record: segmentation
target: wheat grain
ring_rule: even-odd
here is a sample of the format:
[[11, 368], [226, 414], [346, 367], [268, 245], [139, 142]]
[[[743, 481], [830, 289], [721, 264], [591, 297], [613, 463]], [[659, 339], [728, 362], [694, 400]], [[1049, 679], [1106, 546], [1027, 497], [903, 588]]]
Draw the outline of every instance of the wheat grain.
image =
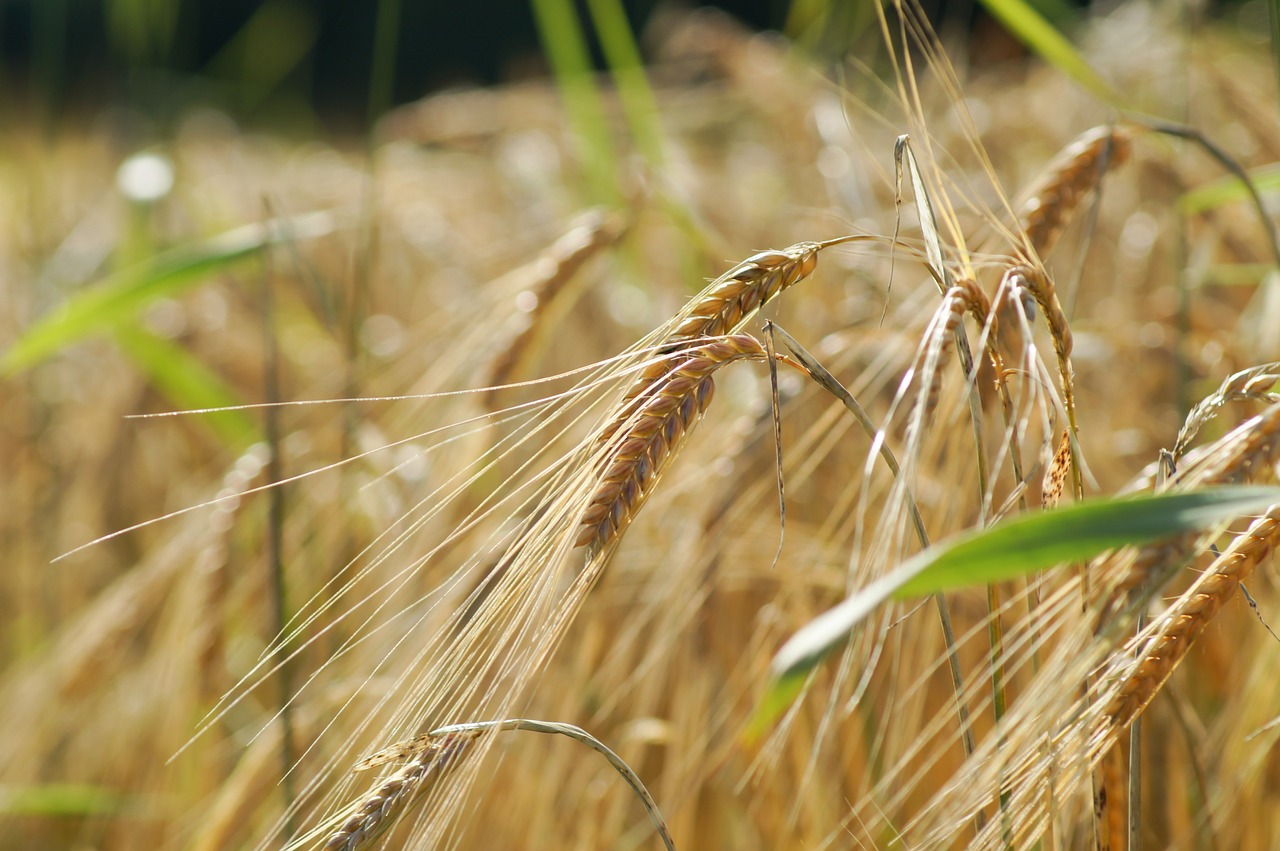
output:
[[1237, 372], [1227, 377], [1216, 391], [1197, 404], [1189, 413], [1176, 439], [1172, 453], [1172, 460], [1176, 463], [1186, 452], [1203, 426], [1228, 402], [1246, 400], [1273, 402], [1280, 401], [1280, 395], [1270, 391], [1280, 379], [1280, 362], [1271, 362]]
[[397, 808], [422, 789], [427, 780], [440, 777], [473, 742], [479, 736], [478, 732], [449, 733], [422, 745], [421, 749], [405, 767], [379, 784], [364, 800], [338, 831], [331, 835], [323, 847], [327, 851], [354, 851], [389, 825]]
[[780, 293], [807, 277], [816, 269], [818, 254], [825, 247], [854, 240], [860, 237], [845, 237], [821, 242], [801, 242], [784, 249], [764, 251], [746, 259], [730, 270], [691, 302], [676, 320], [676, 326], [667, 337], [667, 341], [682, 341], [702, 337], [719, 336], [737, 331], [750, 316]]
[[1107, 714], [1116, 727], [1125, 728], [1136, 719], [1160, 690], [1218, 611], [1250, 573], [1280, 542], [1280, 505], [1272, 507], [1232, 543], [1214, 562], [1210, 568], [1160, 619], [1168, 625], [1150, 640], [1142, 651], [1139, 663], [1107, 708]]
[[714, 391], [713, 373], [727, 363], [742, 359], [763, 359], [768, 356], [759, 342], [748, 334], [702, 340], [695, 346], [683, 349], [649, 366], [602, 434], [607, 452], [600, 466], [604, 472], [582, 520], [575, 546], [589, 545], [592, 553], [599, 552], [619, 537], [646, 500], [663, 471], [711, 401]]
[[1040, 258], [1050, 252], [1084, 197], [1095, 188], [1107, 170], [1124, 163], [1129, 155], [1135, 128], [1111, 126], [1100, 126], [1088, 130], [1068, 145], [1052, 160], [1045, 173], [1029, 192], [1028, 198], [1019, 211], [1019, 223], [1028, 244]]

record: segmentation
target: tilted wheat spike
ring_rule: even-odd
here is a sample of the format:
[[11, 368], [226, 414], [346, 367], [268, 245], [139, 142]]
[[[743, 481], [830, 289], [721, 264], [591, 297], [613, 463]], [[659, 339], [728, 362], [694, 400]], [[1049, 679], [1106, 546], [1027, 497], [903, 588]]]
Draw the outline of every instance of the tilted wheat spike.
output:
[[[1280, 459], [1280, 402], [1250, 419], [1210, 446], [1189, 457], [1188, 462], [1168, 481], [1171, 489], [1184, 490], [1237, 482]], [[1191, 553], [1195, 535], [1183, 535], [1136, 548], [1134, 557], [1113, 573], [1099, 590], [1102, 602], [1098, 624], [1102, 627], [1128, 605], [1130, 596], [1139, 589], [1153, 594]]]
[[1100, 126], [1088, 130], [1062, 150], [1049, 165], [1045, 173], [1030, 191], [1028, 198], [1019, 211], [1019, 223], [1028, 243], [1041, 258], [1051, 251], [1073, 214], [1090, 191], [1094, 190], [1107, 170], [1128, 160], [1135, 128], [1124, 126]]
[[380, 783], [363, 801], [337, 831], [330, 836], [323, 847], [327, 851], [354, 851], [390, 826], [399, 808], [424, 789], [424, 784], [449, 769], [478, 736], [476, 732], [448, 734], [423, 743], [421, 748], [402, 769]]
[[1125, 728], [1138, 717], [1167, 681], [1211, 620], [1256, 566], [1280, 544], [1280, 505], [1272, 507], [1216, 559], [1207, 572], [1159, 619], [1167, 626], [1150, 639], [1143, 649], [1137, 666], [1108, 706], [1107, 713], [1115, 727]]
[[833, 240], [824, 243], [802, 242], [784, 249], [761, 252], [741, 262], [693, 301], [677, 320], [678, 324], [666, 339], [673, 341], [687, 340], [707, 336], [719, 336], [735, 331], [757, 310], [781, 292], [807, 277], [816, 269], [818, 253], [822, 248], [843, 240]]
[[591, 554], [600, 552], [624, 531], [652, 491], [657, 480], [710, 403], [714, 392], [713, 373], [727, 363], [743, 359], [764, 359], [768, 356], [759, 342], [748, 334], [706, 339], [667, 356], [641, 375], [646, 387], [623, 405], [621, 413], [605, 429], [608, 436], [601, 480], [582, 519], [575, 546], [588, 546]]
[[[721, 276], [690, 302], [670, 323], [670, 330], [657, 334], [657, 344], [665, 350], [674, 344], [706, 337], [718, 337], [735, 332], [757, 311], [778, 294], [807, 277], [816, 268], [818, 252], [825, 247], [854, 239], [846, 237], [818, 243], [802, 242], [781, 250], [764, 251], [746, 259]], [[643, 370], [627, 390], [608, 426], [600, 433], [600, 442], [608, 440], [617, 426], [631, 413], [635, 399], [643, 394], [666, 372], [659, 363]]]
[[1214, 416], [1219, 409], [1229, 402], [1247, 400], [1270, 402], [1280, 401], [1280, 396], [1271, 391], [1280, 379], [1280, 362], [1271, 362], [1237, 372], [1227, 377], [1215, 392], [1198, 403], [1189, 413], [1171, 451], [1172, 459], [1175, 463], [1185, 454], [1203, 426]]
[[[672, 321], [670, 330], [656, 338], [660, 351], [670, 351], [675, 346], [708, 337], [714, 341], [700, 355], [672, 369], [669, 361], [657, 361], [641, 371], [598, 436], [599, 445], [610, 444], [621, 427], [630, 426], [631, 430], [610, 454], [605, 476], [585, 512], [575, 546], [590, 545], [592, 553], [599, 552], [625, 529], [656, 481], [662, 463], [668, 461], [683, 438], [709, 403], [714, 386], [709, 373], [731, 359], [766, 357], [758, 342], [749, 337], [727, 337], [715, 343], [714, 339], [738, 330], [765, 303], [814, 272], [821, 249], [865, 238], [851, 235], [820, 242], [801, 242], [784, 249], [764, 251], [747, 258], [711, 284]], [[676, 406], [672, 395], [686, 392], [701, 394], [694, 402]], [[689, 376], [709, 367], [707, 374], [691, 382]], [[662, 424], [661, 433], [646, 432]], [[669, 383], [681, 372], [677, 386]]]

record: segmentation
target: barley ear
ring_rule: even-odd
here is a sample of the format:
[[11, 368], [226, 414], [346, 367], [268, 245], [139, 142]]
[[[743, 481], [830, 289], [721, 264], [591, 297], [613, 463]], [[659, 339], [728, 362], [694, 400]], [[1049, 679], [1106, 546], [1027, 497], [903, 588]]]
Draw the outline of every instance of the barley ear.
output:
[[402, 769], [383, 781], [361, 802], [338, 830], [330, 836], [323, 847], [327, 851], [355, 851], [388, 829], [410, 801], [425, 790], [428, 781], [439, 779], [473, 743], [479, 732], [449, 733], [436, 738], [425, 745]]
[[1135, 128], [1123, 126], [1099, 126], [1087, 131], [1063, 149], [1048, 166], [1044, 174], [1033, 186], [1019, 212], [1019, 223], [1027, 243], [1038, 257], [1044, 257], [1051, 251], [1084, 198], [1097, 187], [1107, 171], [1126, 162], [1129, 156]]
[[659, 479], [709, 405], [715, 390], [712, 374], [723, 365], [740, 359], [765, 359], [767, 353], [756, 339], [745, 334], [710, 339], [676, 352], [659, 362], [663, 374], [651, 379], [642, 378], [643, 388], [622, 403], [620, 410], [601, 432], [604, 456], [600, 463], [601, 477], [582, 519], [575, 546], [588, 546], [592, 558], [617, 540], [638, 513]]

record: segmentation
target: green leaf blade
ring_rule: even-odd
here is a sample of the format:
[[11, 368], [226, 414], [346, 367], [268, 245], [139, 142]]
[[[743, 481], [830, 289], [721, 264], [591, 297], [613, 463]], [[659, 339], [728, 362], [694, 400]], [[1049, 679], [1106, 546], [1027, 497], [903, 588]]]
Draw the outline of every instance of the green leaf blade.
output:
[[129, 803], [126, 797], [108, 788], [82, 784], [53, 783], [33, 786], [0, 786], [0, 813], [12, 815], [51, 817], [75, 817], [111, 815], [125, 810]]
[[136, 328], [129, 328], [115, 335], [116, 341], [137, 366], [145, 372], [154, 386], [179, 409], [209, 411], [201, 416], [201, 422], [209, 427], [230, 450], [238, 452], [263, 439], [253, 419], [242, 410], [232, 410], [244, 401], [211, 369], [188, 351], [164, 339]]
[[293, 219], [285, 225], [271, 222], [240, 227], [214, 237], [167, 251], [150, 260], [112, 274], [69, 299], [65, 304], [30, 327], [0, 359], [0, 375], [12, 375], [36, 365], [65, 347], [92, 335], [107, 332], [134, 318], [144, 306], [160, 298], [174, 294], [241, 260], [254, 255], [269, 245], [286, 239], [305, 239], [320, 236], [333, 230], [332, 218], [326, 213], [315, 213]]
[[1054, 511], [1021, 516], [978, 532], [963, 535], [919, 553], [887, 575], [866, 586], [798, 630], [774, 656], [769, 685], [750, 726], [755, 730], [771, 722], [789, 704], [788, 695], [794, 696], [794, 680], [811, 672], [830, 652], [846, 643], [855, 628], [889, 599], [933, 594], [968, 586], [999, 582], [1090, 558], [1113, 549], [1202, 530], [1234, 517], [1259, 511], [1280, 502], [1280, 487], [1227, 487], [1192, 492], [1141, 496], [1136, 498], [1088, 501]]
[[1101, 100], [1114, 107], [1124, 108], [1125, 104], [1119, 93], [1097, 73], [1079, 53], [1067, 38], [1025, 0], [981, 0], [982, 4], [1008, 31], [1039, 56], [1074, 80]]

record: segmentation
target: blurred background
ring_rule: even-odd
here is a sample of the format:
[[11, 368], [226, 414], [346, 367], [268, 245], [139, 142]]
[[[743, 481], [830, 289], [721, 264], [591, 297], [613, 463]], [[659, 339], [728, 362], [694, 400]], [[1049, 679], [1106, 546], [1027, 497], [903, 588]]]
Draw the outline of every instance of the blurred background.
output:
[[[431, 490], [488, 462], [484, 429], [456, 442], [430, 430], [478, 421], [546, 392], [547, 384], [486, 395], [458, 391], [542, 378], [610, 358], [666, 320], [707, 281], [758, 250], [849, 233], [919, 235], [894, 189], [893, 151], [899, 133], [936, 145], [938, 209], [953, 209], [973, 256], [993, 265], [1008, 253], [1007, 196], [1033, 184], [1070, 140], [1128, 110], [1206, 128], [1274, 196], [1280, 184], [1276, 78], [1268, 1], [1026, 0], [1080, 56], [1074, 73], [1015, 40], [990, 15], [998, 0], [922, 2], [942, 41], [919, 44], [920, 103], [894, 90], [908, 28], [884, 38], [873, 0], [726, 0], [710, 10], [658, 0], [0, 0], [0, 607], [0, 849], [250, 849], [316, 824], [368, 784], [348, 766], [419, 725], [411, 678], [428, 643], [450, 634], [451, 605], [416, 621], [415, 602], [471, 573], [512, 512], [472, 510], [523, 485], [515, 473], [479, 478], [437, 509]], [[647, 781], [686, 848], [848, 847], [850, 799], [920, 740], [911, 720], [954, 717], [950, 683], [915, 689], [914, 670], [940, 671], [936, 627], [912, 622], [911, 654], [879, 693], [914, 690], [916, 709], [889, 713], [874, 699], [825, 739], [797, 734], [757, 790], [742, 794], [748, 764], [733, 746], [775, 647], [843, 592], [864, 448], [842, 409], [811, 387], [784, 392], [787, 546], [800, 570], [777, 571], [775, 463], [767, 374], [745, 368], [726, 380], [686, 459], [648, 507], [552, 666], [531, 716], [581, 722], [618, 749]], [[1115, 491], [1171, 444], [1187, 409], [1232, 372], [1280, 357], [1280, 284], [1256, 214], [1214, 160], [1188, 145], [1145, 136], [1049, 259], [1070, 301], [1083, 443], [1103, 493]], [[1187, 700], [1150, 718], [1166, 771], [1151, 771], [1151, 799], [1166, 809], [1147, 845], [1280, 848], [1280, 752], [1243, 737], [1274, 717], [1277, 644], [1242, 607], [1183, 678]], [[933, 281], [872, 245], [824, 253], [818, 272], [775, 315], [883, 418], [938, 301]], [[462, 847], [634, 851], [641, 814], [593, 757], [521, 742]], [[971, 523], [975, 486], [967, 429], [935, 427], [919, 489], [935, 541]], [[958, 600], [980, 681], [987, 600], [978, 592]], [[904, 720], [878, 764], [862, 736], [891, 714]], [[1067, 837], [1089, 834], [1085, 789], [1060, 816]], [[871, 812], [906, 817], [916, 803], [865, 797]], [[955, 423], [966, 400], [954, 371], [942, 397]], [[951, 783], [946, 766], [918, 782], [919, 801]], [[1254, 591], [1272, 625], [1280, 606], [1270, 580]], [[520, 449], [502, 462], [530, 477], [543, 468]], [[545, 457], [565, 457], [582, 432], [567, 428]], [[388, 607], [375, 629], [361, 623], [364, 600]], [[293, 655], [276, 677], [254, 668], [283, 651]], [[1223, 778], [1213, 803], [1188, 777]], [[215, 409], [218, 414], [137, 419], [138, 414]], [[715, 629], [684, 604], [709, 599]], [[801, 725], [826, 729], [815, 699]], [[328, 405], [271, 406], [281, 400], [336, 400]], [[955, 740], [935, 749], [959, 762]]]
[[[368, 119], [375, 44], [391, 59], [390, 103], [404, 103], [449, 86], [506, 82], [541, 73], [544, 68], [533, 4], [527, 0], [486, 0], [461, 4], [438, 0], [386, 0], [354, 3], [341, 0], [231, 0], [215, 3], [196, 0], [9, 0], [0, 4], [5, 109], [12, 115], [32, 114], [48, 126], [99, 112], [103, 106], [142, 109], [153, 122], [165, 124], [195, 103], [216, 106], [243, 120], [305, 135], [319, 126], [339, 130], [357, 129]], [[870, 0], [725, 0], [717, 5], [754, 30], [774, 29], [830, 58], [841, 57], [875, 22]], [[1007, 56], [1011, 44], [975, 0], [934, 0], [921, 6], [940, 30], [965, 30], [983, 44], [982, 56]], [[632, 29], [640, 34], [675, 9], [697, 5], [648, 0], [629, 0], [624, 5]], [[1056, 25], [1068, 25], [1088, 0], [1038, 0], [1030, 4]], [[1251, 5], [1265, 19], [1264, 2], [1187, 3], [1205, 13], [1232, 14]], [[604, 64], [592, 27], [586, 28], [597, 66]], [[393, 22], [394, 31], [378, 35], [378, 17]], [[586, 3], [578, 2], [580, 19], [589, 20]]]

